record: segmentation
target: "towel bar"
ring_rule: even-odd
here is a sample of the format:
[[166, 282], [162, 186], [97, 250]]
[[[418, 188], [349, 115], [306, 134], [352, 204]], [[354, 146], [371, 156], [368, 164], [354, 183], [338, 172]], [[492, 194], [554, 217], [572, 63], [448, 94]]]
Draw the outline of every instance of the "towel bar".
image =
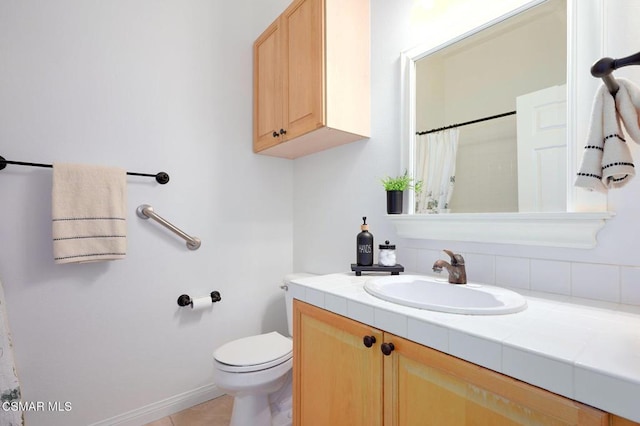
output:
[[154, 210], [152, 206], [145, 204], [138, 206], [136, 212], [139, 218], [146, 219], [153, 219], [185, 240], [187, 247], [191, 250], [196, 250], [201, 246], [201, 241], [199, 238], [190, 236], [154, 212]]
[[[48, 164], [28, 162], [15, 161], [7, 160], [4, 157], [0, 156], [0, 170], [3, 170], [6, 166], [8, 164], [34, 167], [53, 168], [53, 164]], [[160, 172], [156, 174], [151, 174], [135, 172], [127, 172], [127, 175], [139, 176], [150, 177], [154, 177], [159, 184], [164, 184], [168, 183], [170, 179], [169, 175], [165, 172]]]

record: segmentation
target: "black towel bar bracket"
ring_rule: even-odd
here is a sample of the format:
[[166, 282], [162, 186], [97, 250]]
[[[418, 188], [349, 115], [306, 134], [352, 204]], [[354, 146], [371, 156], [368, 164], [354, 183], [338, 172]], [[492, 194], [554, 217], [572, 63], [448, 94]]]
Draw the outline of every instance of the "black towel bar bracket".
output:
[[[35, 163], [29, 162], [14, 161], [6, 160], [4, 157], [0, 156], [0, 170], [3, 170], [7, 164], [36, 167], [52, 168], [54, 166], [50, 164]], [[170, 179], [169, 175], [165, 172], [160, 172], [156, 174], [151, 174], [132, 172], [127, 172], [127, 175], [139, 176], [148, 177], [154, 177], [159, 184], [164, 184], [168, 183]]]
[[612, 75], [613, 71], [622, 67], [630, 65], [640, 65], [640, 52], [623, 58], [617, 59], [610, 58], [608, 57], [602, 58], [595, 63], [591, 68], [591, 75], [597, 78], [601, 78], [611, 94], [614, 96], [619, 89], [619, 85]]

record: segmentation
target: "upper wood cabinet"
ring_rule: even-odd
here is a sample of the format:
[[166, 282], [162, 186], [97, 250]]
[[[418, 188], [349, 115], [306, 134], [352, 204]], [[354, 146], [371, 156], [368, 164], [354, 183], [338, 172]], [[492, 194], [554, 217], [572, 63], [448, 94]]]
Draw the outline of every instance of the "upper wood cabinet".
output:
[[286, 158], [295, 158], [368, 137], [370, 133], [370, 23], [369, 0], [296, 0], [272, 23], [254, 43], [254, 79], [253, 142], [254, 152]]

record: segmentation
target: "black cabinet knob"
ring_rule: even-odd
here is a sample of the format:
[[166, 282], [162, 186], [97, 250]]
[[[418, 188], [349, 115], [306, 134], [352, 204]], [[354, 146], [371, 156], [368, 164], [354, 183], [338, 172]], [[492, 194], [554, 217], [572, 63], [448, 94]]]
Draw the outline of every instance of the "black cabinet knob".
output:
[[372, 347], [375, 342], [376, 344], [376, 340], [375, 336], [364, 336], [363, 341], [364, 345], [368, 348]]
[[282, 135], [283, 135], [287, 133], [286, 130], [285, 130], [281, 128], [279, 132], [281, 136]]
[[275, 137], [279, 137], [279, 134], [275, 131], [273, 131], [272, 136]]
[[381, 349], [382, 353], [386, 356], [389, 356], [394, 350], [395, 348], [393, 343], [384, 343], [381, 345]]

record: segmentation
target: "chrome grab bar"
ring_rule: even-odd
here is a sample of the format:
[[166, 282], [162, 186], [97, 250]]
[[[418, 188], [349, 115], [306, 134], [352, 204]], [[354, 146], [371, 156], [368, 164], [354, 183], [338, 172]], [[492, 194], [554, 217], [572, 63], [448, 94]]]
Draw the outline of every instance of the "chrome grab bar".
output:
[[143, 219], [148, 219], [150, 218], [156, 221], [173, 232], [184, 239], [186, 242], [187, 247], [191, 250], [196, 250], [201, 246], [201, 241], [199, 238], [190, 236], [157, 214], [154, 210], [152, 206], [145, 204], [138, 206], [136, 212], [138, 216]]

